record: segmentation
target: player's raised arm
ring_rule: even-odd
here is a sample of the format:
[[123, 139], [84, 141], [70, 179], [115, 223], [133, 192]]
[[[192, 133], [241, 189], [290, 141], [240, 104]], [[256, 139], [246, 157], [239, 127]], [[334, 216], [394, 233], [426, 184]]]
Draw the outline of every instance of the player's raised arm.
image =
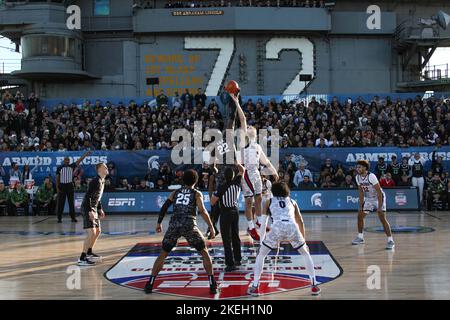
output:
[[279, 176], [277, 171], [272, 164], [262, 149], [261, 147], [260, 150], [260, 160], [261, 164], [265, 165], [269, 170], [275, 178], [275, 182], [279, 180]]
[[300, 210], [297, 203], [294, 201], [293, 200], [293, 205], [295, 210], [294, 214], [295, 216], [295, 220], [303, 237], [304, 238], [306, 239], [304, 223]]
[[239, 118], [240, 125], [238, 133], [239, 142], [239, 147], [241, 148], [245, 147], [245, 138], [247, 134], [247, 124], [245, 115], [240, 105], [239, 100], [237, 95], [230, 94], [230, 95], [236, 106], [236, 110]]
[[172, 205], [175, 192], [176, 191], [173, 191], [165, 202], [161, 208], [158, 219], [157, 223], [156, 232], [158, 233], [162, 232], [162, 228], [161, 225], [164, 218], [167, 212], [169, 207]]
[[202, 192], [197, 191], [196, 194], [196, 202], [198, 210], [199, 213], [207, 224], [210, 231], [210, 239], [214, 239], [215, 237], [215, 230], [209, 215], [204, 205], [203, 196]]
[[92, 153], [92, 151], [90, 150], [88, 151], [84, 154], [83, 154], [81, 158], [80, 158], [75, 162], [76, 166], [79, 166], [84, 159]]

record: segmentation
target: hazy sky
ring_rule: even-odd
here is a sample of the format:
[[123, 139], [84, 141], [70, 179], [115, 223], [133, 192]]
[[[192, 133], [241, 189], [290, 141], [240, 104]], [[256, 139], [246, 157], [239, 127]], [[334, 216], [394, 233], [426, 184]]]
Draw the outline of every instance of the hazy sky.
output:
[[[4, 38], [0, 38], [0, 72], [5, 71], [7, 73], [19, 69], [20, 64], [21, 54], [14, 52], [15, 46], [11, 43], [9, 39]], [[432, 58], [431, 57], [430, 65], [439, 65], [450, 64], [450, 48], [438, 48]], [[8, 49], [4, 48], [5, 47], [12, 49], [12, 51]]]

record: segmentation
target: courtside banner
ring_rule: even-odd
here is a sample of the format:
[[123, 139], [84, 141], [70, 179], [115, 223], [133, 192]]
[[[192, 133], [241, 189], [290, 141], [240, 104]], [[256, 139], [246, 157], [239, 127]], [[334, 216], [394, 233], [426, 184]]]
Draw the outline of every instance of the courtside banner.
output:
[[[393, 154], [400, 161], [403, 156], [408, 157], [418, 151], [425, 161], [425, 171], [431, 167], [432, 152], [436, 149], [432, 147], [402, 148], [389, 147], [369, 148], [284, 148], [279, 150], [279, 160], [285, 164], [290, 161], [297, 165], [302, 162], [306, 163], [308, 168], [315, 173], [320, 172], [321, 167], [327, 158], [331, 159], [334, 166], [341, 164], [346, 168], [354, 166], [358, 160], [365, 159], [371, 161], [371, 171], [375, 168], [378, 157], [383, 156], [388, 164]], [[142, 178], [148, 173], [157, 176], [160, 167], [165, 163], [169, 164], [174, 170], [178, 169], [183, 170], [190, 168], [201, 168], [201, 164], [189, 164], [174, 166], [171, 161], [171, 150], [147, 150], [143, 151], [95, 151], [83, 161], [81, 166], [84, 177], [95, 177], [95, 164], [102, 162], [114, 164], [115, 170], [115, 179], [126, 178], [131, 182], [134, 177]], [[57, 167], [62, 164], [66, 155], [74, 162], [81, 157], [84, 152], [0, 152], [0, 165], [4, 168], [7, 178], [12, 163], [18, 163], [21, 169], [28, 164], [32, 170], [37, 164], [38, 166], [32, 175], [39, 186], [45, 177], [49, 175], [55, 178]], [[445, 146], [436, 150], [436, 156], [442, 156], [445, 170], [450, 172], [450, 147]]]
[[[315, 189], [313, 190], [291, 191], [291, 197], [297, 201], [302, 211], [313, 212], [344, 211], [353, 211], [358, 210], [359, 200], [357, 189]], [[171, 193], [168, 191], [166, 192], [104, 192], [102, 199], [102, 205], [106, 213], [157, 213]], [[387, 199], [387, 210], [418, 210], [418, 196], [417, 187], [407, 188], [384, 189]], [[78, 213], [84, 196], [83, 193], [75, 193], [75, 208]], [[203, 192], [206, 209], [210, 211], [210, 199], [207, 192]], [[244, 199], [241, 192], [239, 204], [240, 210], [244, 211]], [[65, 212], [68, 212], [68, 206], [66, 202]]]

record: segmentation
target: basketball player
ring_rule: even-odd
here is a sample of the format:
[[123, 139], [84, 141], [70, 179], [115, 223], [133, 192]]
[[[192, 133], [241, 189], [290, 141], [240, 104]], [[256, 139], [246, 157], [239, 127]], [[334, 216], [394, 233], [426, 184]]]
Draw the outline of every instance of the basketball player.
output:
[[359, 202], [360, 206], [358, 214], [358, 235], [352, 242], [353, 245], [363, 244], [365, 242], [363, 237], [364, 219], [367, 214], [376, 210], [381, 223], [388, 238], [386, 249], [391, 250], [394, 248], [395, 244], [392, 235], [390, 225], [386, 218], [386, 197], [384, 191], [383, 191], [375, 174], [369, 172], [370, 164], [367, 160], [359, 160], [357, 163], [357, 171], [356, 182], [359, 188]]
[[184, 187], [172, 192], [162, 207], [159, 216], [156, 230], [157, 234], [162, 232], [162, 228], [161, 224], [168, 209], [173, 204], [174, 206], [168, 229], [162, 241], [162, 250], [159, 256], [154, 263], [151, 275], [145, 286], [145, 292], [148, 294], [152, 293], [154, 282], [158, 274], [162, 268], [165, 260], [171, 251], [177, 244], [179, 238], [184, 237], [191, 247], [195, 248], [201, 255], [203, 259], [203, 264], [208, 276], [211, 295], [217, 293], [217, 284], [214, 278], [212, 261], [205, 243], [205, 240], [197, 225], [196, 218], [198, 212], [209, 226], [210, 236], [214, 240], [215, 234], [213, 225], [204, 205], [202, 193], [194, 189], [194, 187], [198, 180], [198, 175], [196, 171], [192, 170], [188, 170], [184, 172], [183, 179]]
[[[232, 145], [230, 145], [224, 140], [217, 142], [217, 147], [212, 155], [214, 157], [213, 164], [213, 171], [214, 173], [210, 178], [208, 186], [208, 192], [211, 194], [215, 192], [218, 188], [221, 185], [225, 182], [224, 175], [226, 168], [231, 167], [236, 172], [236, 168], [234, 164], [236, 149], [233, 141]], [[244, 141], [244, 137], [247, 130], [247, 124], [245, 115], [239, 103], [239, 97], [240, 89], [238, 85], [235, 81], [230, 81], [225, 88], [231, 99], [229, 103], [226, 119], [226, 129], [230, 130], [234, 130], [235, 119], [237, 113], [240, 124], [240, 130], [239, 132], [241, 136], [240, 141]], [[211, 217], [217, 236], [218, 232], [216, 225], [220, 214], [220, 203], [215, 204], [217, 205], [211, 207]], [[229, 153], [232, 153], [232, 163], [227, 165], [226, 161]], [[219, 164], [219, 159], [223, 159], [222, 164]], [[209, 229], [206, 233], [209, 234]]]
[[[254, 269], [254, 278], [253, 282], [248, 289], [248, 294], [256, 296], [259, 295], [259, 283], [263, 269], [265, 258], [271, 250], [276, 250], [282, 240], [290, 242], [291, 246], [296, 250], [304, 257], [306, 269], [309, 275], [312, 287], [311, 289], [312, 295], [319, 295], [321, 290], [317, 285], [313, 261], [310, 254], [305, 241], [305, 230], [303, 220], [298, 206], [296, 202], [290, 198], [290, 191], [288, 185], [283, 182], [275, 182], [272, 187], [273, 198], [266, 202], [263, 212], [264, 219], [262, 220], [261, 237], [263, 240], [259, 250]], [[270, 231], [265, 235], [265, 230], [268, 215], [270, 215], [273, 223]]]
[[82, 202], [81, 208], [84, 224], [84, 229], [86, 230], [87, 236], [83, 245], [83, 249], [77, 265], [84, 266], [94, 265], [96, 262], [101, 260], [101, 257], [96, 254], [92, 251], [101, 231], [100, 219], [105, 218], [105, 213], [102, 208], [101, 199], [104, 190], [105, 178], [108, 174], [108, 169], [105, 163], [98, 163], [96, 167], [97, 176], [90, 182], [86, 193]]
[[262, 197], [262, 184], [261, 175], [259, 169], [260, 164], [265, 165], [274, 176], [276, 181], [279, 179], [278, 175], [276, 170], [268, 159], [261, 147], [256, 141], [257, 137], [257, 131], [254, 127], [250, 126], [247, 129], [248, 143], [242, 151], [243, 156], [241, 158], [246, 169], [242, 183], [242, 187], [245, 200], [245, 214], [247, 219], [248, 225], [247, 231], [254, 240], [259, 241], [260, 239], [258, 232], [255, 227], [253, 220], [253, 211], [252, 213], [253, 201], [255, 204], [255, 212], [258, 229], [261, 225]]
[[420, 155], [417, 151], [413, 158], [409, 160], [409, 164], [411, 167], [412, 172], [412, 176], [411, 183], [412, 181], [412, 186], [417, 187], [418, 187], [419, 192], [420, 206], [422, 206], [423, 199], [424, 183], [425, 183], [424, 176], [424, 165], [425, 161]]

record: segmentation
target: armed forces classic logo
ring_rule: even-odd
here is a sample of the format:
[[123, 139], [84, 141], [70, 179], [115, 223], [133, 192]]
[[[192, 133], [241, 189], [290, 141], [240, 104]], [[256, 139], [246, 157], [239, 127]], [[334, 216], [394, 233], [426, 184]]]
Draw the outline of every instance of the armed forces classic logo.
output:
[[[217, 295], [209, 294], [209, 286], [207, 277], [203, 267], [201, 256], [193, 249], [187, 246], [187, 243], [181, 243], [171, 252], [155, 282], [153, 293], [174, 295], [186, 298], [217, 299], [228, 299], [249, 297], [246, 292], [249, 285], [253, 278], [253, 270], [256, 258], [258, 247], [249, 242], [242, 243], [242, 265], [235, 272], [225, 273], [224, 249], [221, 243], [213, 243], [209, 248], [214, 265], [215, 275], [218, 280], [221, 290]], [[303, 257], [288, 244], [281, 244], [278, 257], [273, 250], [267, 258], [260, 284], [261, 295], [275, 294], [305, 288], [310, 286], [309, 278], [306, 271]], [[132, 289], [142, 290], [151, 272], [152, 267], [161, 249], [160, 243], [138, 243], [118, 262], [105, 273], [105, 277], [113, 283]], [[321, 241], [313, 241], [308, 244], [315, 266], [318, 283], [324, 283], [334, 280], [343, 274], [342, 269]]]

